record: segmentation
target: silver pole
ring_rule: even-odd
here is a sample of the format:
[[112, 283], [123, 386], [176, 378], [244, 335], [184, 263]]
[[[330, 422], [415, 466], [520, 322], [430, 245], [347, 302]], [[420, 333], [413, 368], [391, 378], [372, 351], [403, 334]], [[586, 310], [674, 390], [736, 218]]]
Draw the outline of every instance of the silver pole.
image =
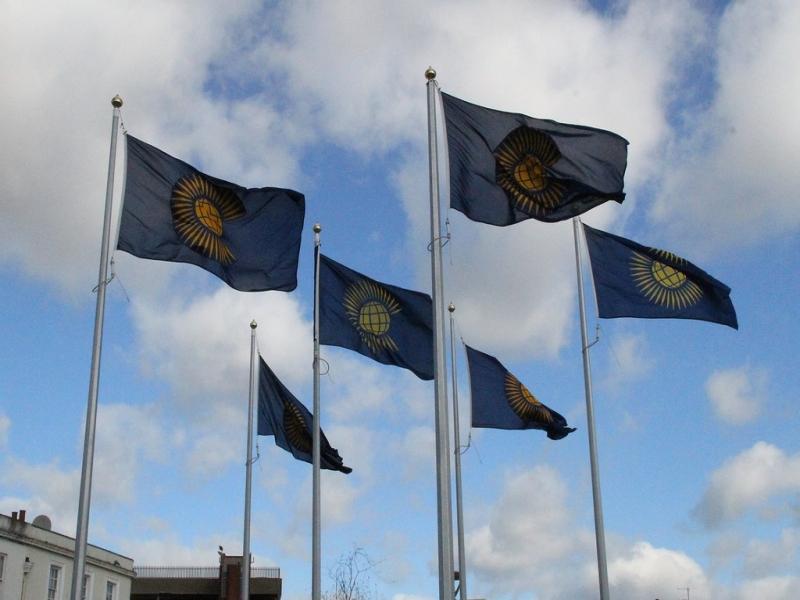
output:
[[251, 496], [253, 453], [253, 435], [254, 407], [256, 392], [256, 333], [257, 323], [253, 319], [250, 324], [251, 332], [250, 372], [249, 389], [246, 464], [246, 474], [245, 497], [243, 546], [241, 578], [241, 600], [249, 600], [250, 594], [250, 536], [251, 514]]
[[439, 600], [450, 600], [454, 599], [453, 574], [453, 554], [449, 446], [448, 417], [445, 358], [444, 349], [444, 317], [441, 248], [441, 223], [439, 209], [438, 160], [437, 147], [436, 100], [438, 88], [435, 79], [437, 73], [430, 66], [425, 73], [427, 82], [429, 159], [430, 181], [430, 200], [432, 295], [434, 335], [434, 358], [437, 488], [438, 559], [439, 569]]
[[109, 247], [116, 153], [120, 108], [124, 102], [117, 94], [111, 101], [113, 112], [106, 195], [101, 245], [101, 252], [97, 288], [96, 308], [86, 418], [79, 500], [71, 590], [70, 600], [81, 600], [86, 558], [89, 514], [90, 510], [92, 474], [94, 453], [96, 420], [105, 304], [108, 268]]
[[589, 444], [593, 499], [600, 596], [601, 600], [609, 600], [609, 592], [606, 552], [599, 471], [595, 430], [595, 423], [593, 406], [589, 349], [585, 304], [580, 246], [580, 221], [576, 216], [573, 220], [573, 227], [576, 261], [582, 344], [583, 368], [584, 373], [588, 436]]
[[321, 588], [321, 541], [320, 480], [320, 365], [319, 322], [319, 295], [320, 239], [321, 225], [317, 223], [313, 226], [315, 250], [314, 312], [313, 339], [313, 442], [312, 446], [313, 472], [312, 497], [312, 600], [320, 600]]
[[454, 304], [450, 302], [448, 309], [450, 316], [451, 375], [452, 380], [454, 438], [455, 454], [454, 452], [455, 466], [456, 513], [458, 547], [459, 599], [465, 600], [469, 598], [467, 591], [467, 570], [465, 556], [466, 552], [465, 548], [463, 516], [462, 484], [461, 475], [461, 454], [457, 372], [455, 334], [454, 329], [454, 314], [455, 308]]

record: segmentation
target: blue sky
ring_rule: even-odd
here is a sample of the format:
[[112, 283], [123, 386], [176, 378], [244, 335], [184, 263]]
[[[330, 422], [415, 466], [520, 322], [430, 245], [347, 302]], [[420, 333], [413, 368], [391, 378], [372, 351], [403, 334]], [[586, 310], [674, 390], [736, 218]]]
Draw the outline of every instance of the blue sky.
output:
[[[308, 405], [311, 401], [312, 223], [322, 223], [323, 252], [352, 268], [391, 284], [429, 292], [425, 67], [435, 66], [442, 90], [483, 106], [613, 130], [630, 141], [625, 204], [599, 207], [584, 216], [590, 225], [681, 254], [732, 287], [740, 331], [699, 321], [600, 320], [600, 342], [592, 350], [598, 440], [612, 596], [616, 599], [653, 598], [709, 598], [785, 600], [800, 597], [800, 462], [797, 356], [798, 158], [800, 82], [795, 64], [800, 8], [788, 1], [714, 3], [584, 2], [296, 2], [52, 3], [11, 0], [2, 5], [0, 122], [5, 142], [0, 150], [0, 272], [3, 278], [0, 309], [0, 512], [47, 513], [61, 533], [74, 533], [106, 171], [112, 95], [124, 97], [123, 125], [132, 134], [218, 177], [249, 186], [291, 187], [306, 194], [307, 212], [297, 291], [239, 294], [195, 266], [145, 261], [117, 252], [107, 305], [90, 540], [134, 558], [136, 564], [214, 565], [218, 544], [231, 554], [241, 553], [249, 322], [257, 319], [260, 350], [277, 375]], [[566, 416], [578, 432], [556, 443], [539, 432], [474, 431], [462, 464], [471, 597], [548, 600], [594, 596], [597, 583], [571, 223], [525, 222], [505, 229], [482, 225], [445, 209], [452, 238], [444, 252], [446, 297], [456, 303], [457, 333], [471, 345], [496, 356], [544, 402]], [[433, 385], [339, 348], [322, 348], [331, 372], [322, 381], [322, 426], [354, 474], [323, 473], [323, 590], [329, 567], [352, 547], [363, 547], [378, 564], [370, 575], [379, 598], [427, 600], [437, 595]], [[280, 566], [287, 600], [308, 598], [310, 587], [310, 468], [261, 437], [254, 474], [252, 549], [258, 566]], [[460, 355], [461, 440], [469, 438], [469, 391]], [[116, 204], [124, 172], [119, 163]], [[590, 301], [590, 330], [598, 323]]]

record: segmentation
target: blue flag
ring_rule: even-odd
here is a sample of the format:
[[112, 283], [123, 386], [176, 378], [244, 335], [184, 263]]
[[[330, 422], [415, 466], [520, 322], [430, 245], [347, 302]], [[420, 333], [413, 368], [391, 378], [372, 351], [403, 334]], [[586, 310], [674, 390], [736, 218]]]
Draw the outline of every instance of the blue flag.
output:
[[432, 299], [426, 294], [378, 282], [346, 267], [320, 254], [319, 295], [320, 343], [351, 349], [379, 362], [409, 369], [422, 379], [429, 380], [434, 379], [432, 318]]
[[599, 313], [602, 318], [630, 317], [649, 318], [676, 318], [701, 320], [724, 324], [738, 330], [737, 316], [729, 296], [730, 288], [686, 260], [670, 252], [643, 246], [633, 241], [584, 225], [584, 230], [589, 252]]
[[469, 368], [472, 403], [472, 427], [502, 429], [535, 429], [546, 430], [548, 438], [555, 440], [561, 439], [576, 430], [567, 426], [566, 418], [543, 404], [512, 374], [494, 357], [474, 349], [465, 344]]
[[[257, 434], [264, 436], [274, 435], [276, 445], [291, 453], [295, 458], [313, 464], [312, 451], [312, 437], [313, 417], [303, 404], [298, 401], [278, 379], [262, 358], [259, 356], [260, 371], [259, 379]], [[352, 469], [343, 465], [343, 460], [336, 449], [332, 447], [320, 429], [320, 468], [350, 473]]]
[[127, 168], [124, 200], [117, 248], [141, 258], [190, 263], [209, 271], [239, 291], [294, 290], [297, 284], [297, 268], [304, 214], [304, 195], [291, 190], [276, 188], [248, 189], [204, 174], [187, 164], [127, 134]]
[[506, 226], [531, 218], [547, 222], [561, 221], [583, 213], [596, 206], [610, 200], [621, 203], [624, 198], [623, 188], [627, 157], [627, 141], [614, 133], [584, 126], [569, 125], [491, 109], [472, 104], [449, 95], [442, 94], [447, 135], [450, 170], [450, 206], [473, 220], [499, 226]]

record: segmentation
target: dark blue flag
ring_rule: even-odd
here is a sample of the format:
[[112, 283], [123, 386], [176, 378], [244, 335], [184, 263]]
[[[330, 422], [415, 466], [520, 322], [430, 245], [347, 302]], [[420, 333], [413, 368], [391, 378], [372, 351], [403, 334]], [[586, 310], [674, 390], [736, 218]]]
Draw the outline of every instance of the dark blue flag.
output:
[[561, 221], [583, 213], [596, 206], [610, 200], [622, 203], [624, 197], [623, 188], [627, 157], [627, 141], [614, 133], [584, 126], [569, 125], [491, 109], [472, 104], [446, 94], [442, 94], [446, 127], [450, 168], [450, 206], [475, 221], [501, 226], [506, 226], [531, 218], [547, 222]]
[[239, 291], [294, 290], [297, 284], [297, 266], [305, 208], [303, 195], [292, 190], [277, 188], [248, 189], [204, 174], [187, 164], [127, 134], [127, 168], [124, 200], [117, 248], [141, 258], [190, 263], [209, 271]]
[[535, 429], [546, 430], [548, 438], [556, 440], [564, 438], [576, 429], [567, 426], [566, 418], [543, 404], [512, 374], [494, 357], [474, 349], [465, 344], [467, 355], [471, 388], [472, 406], [472, 427], [502, 429]]
[[320, 344], [339, 346], [353, 350], [384, 364], [394, 365], [409, 369], [422, 379], [429, 380], [434, 379], [432, 318], [432, 299], [426, 294], [378, 282], [346, 267], [320, 254], [319, 295]]
[[730, 288], [686, 260], [670, 252], [643, 246], [635, 242], [588, 226], [583, 224], [589, 252], [599, 313], [602, 318], [630, 317], [649, 318], [674, 318], [702, 320], [723, 324], [738, 330], [737, 316], [729, 296]]
[[[274, 435], [276, 445], [291, 453], [295, 458], [313, 464], [312, 451], [312, 436], [313, 416], [278, 379], [262, 358], [259, 356], [260, 369], [259, 382], [259, 398], [257, 433], [264, 436]], [[320, 468], [350, 473], [352, 469], [343, 465], [343, 460], [336, 449], [332, 447], [320, 429]]]

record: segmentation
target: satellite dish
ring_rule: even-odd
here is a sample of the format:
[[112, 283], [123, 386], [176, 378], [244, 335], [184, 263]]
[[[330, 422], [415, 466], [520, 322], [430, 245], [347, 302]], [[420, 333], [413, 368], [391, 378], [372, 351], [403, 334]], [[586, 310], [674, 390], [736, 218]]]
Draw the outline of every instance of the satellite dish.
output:
[[34, 518], [32, 524], [37, 527], [46, 530], [51, 530], [52, 526], [51, 520], [48, 516], [44, 515], [39, 515]]

